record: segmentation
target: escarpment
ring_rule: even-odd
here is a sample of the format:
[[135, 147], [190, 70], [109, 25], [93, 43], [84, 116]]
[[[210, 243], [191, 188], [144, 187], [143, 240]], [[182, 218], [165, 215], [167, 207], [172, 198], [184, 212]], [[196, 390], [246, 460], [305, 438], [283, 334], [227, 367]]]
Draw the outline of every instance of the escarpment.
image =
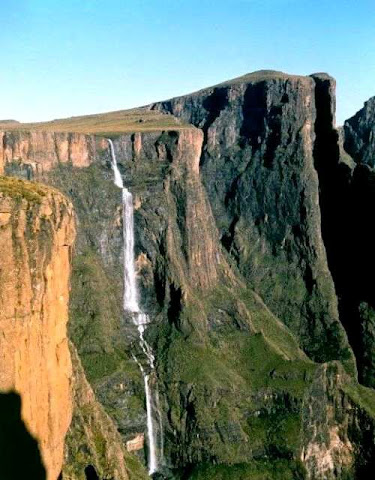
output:
[[314, 147], [316, 139], [316, 96], [315, 81], [311, 78], [264, 71], [254, 73], [190, 95], [151, 105], [149, 108], [168, 111], [201, 128], [205, 133], [205, 141], [201, 159], [202, 178], [210, 200], [223, 245], [236, 262], [240, 271], [249, 283], [263, 298], [275, 314], [300, 338], [303, 348], [314, 360], [325, 361], [338, 358], [353, 365], [353, 359], [342, 327], [339, 321], [335, 291], [328, 265], [320, 228], [321, 220], [318, 189], [318, 176], [314, 164]]
[[47, 187], [0, 176], [0, 383], [1, 413], [0, 451], [1, 477], [7, 479], [29, 478], [56, 480], [62, 468], [65, 436], [70, 424], [72, 412], [72, 402], [70, 385], [72, 372], [67, 335], [68, 310], [72, 247], [75, 236], [75, 222], [71, 203], [57, 191]]
[[[158, 387], [160, 419], [154, 427], [163, 434], [157, 443], [158, 475], [165, 478], [203, 479], [210, 478], [306, 478], [314, 480], [364, 478], [371, 472], [374, 447], [375, 392], [356, 383], [357, 365], [360, 381], [371, 386], [373, 315], [370, 295], [347, 297], [355, 283], [364, 285], [356, 264], [359, 253], [349, 247], [355, 236], [345, 224], [346, 212], [354, 216], [361, 202], [353, 199], [352, 191], [368, 196], [368, 214], [371, 203], [371, 167], [358, 164], [353, 171], [352, 152], [345, 153], [334, 124], [334, 80], [324, 73], [303, 77], [261, 71], [185, 96], [137, 109], [137, 120], [109, 134], [124, 185], [133, 194], [135, 254], [140, 307], [150, 320], [143, 333], [154, 354], [155, 368], [151, 371], [130, 313], [123, 311], [123, 223], [121, 190], [113, 184], [113, 157], [102, 131], [76, 137], [84, 149], [75, 158], [58, 154], [72, 135], [38, 131], [38, 138], [53, 138], [56, 145], [44, 154], [40, 148], [22, 147], [22, 135], [31, 140], [36, 133], [20, 134], [22, 125], [7, 133], [4, 169], [7, 175], [27, 177], [55, 186], [71, 199], [77, 216], [77, 235], [71, 284], [69, 335], [72, 342], [74, 413], [65, 448], [64, 479], [84, 480], [86, 467], [100, 478], [146, 478], [148, 431], [144, 385], [139, 365], [149, 377], [150, 389]], [[351, 316], [359, 305], [362, 321], [356, 325]], [[356, 274], [350, 281], [346, 265]]]

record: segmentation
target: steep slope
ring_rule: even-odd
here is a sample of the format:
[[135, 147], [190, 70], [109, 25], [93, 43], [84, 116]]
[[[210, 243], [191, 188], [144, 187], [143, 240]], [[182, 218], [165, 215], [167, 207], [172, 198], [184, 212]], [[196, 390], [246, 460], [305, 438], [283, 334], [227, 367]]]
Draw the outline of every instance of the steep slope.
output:
[[18, 446], [16, 417], [6, 417], [13, 414], [5, 408], [1, 408], [1, 422], [10, 421], [8, 438], [4, 438], [4, 428], [1, 434], [1, 477], [5, 479], [18, 479], [28, 475], [36, 479], [56, 480], [62, 468], [64, 441], [71, 419], [72, 405], [70, 382], [72, 373], [66, 328], [68, 318], [69, 280], [71, 267], [72, 245], [75, 235], [74, 217], [71, 204], [58, 192], [50, 188], [13, 179], [0, 177], [0, 384], [1, 395], [14, 391], [14, 402], [20, 402], [20, 416], [26, 428], [39, 444], [41, 460], [31, 457], [27, 450], [27, 444], [20, 444], [18, 454], [13, 449]]
[[74, 405], [72, 423], [66, 439], [65, 460], [63, 471], [63, 480], [87, 480], [87, 470], [94, 471], [101, 478], [114, 478], [118, 480], [142, 480], [148, 478], [146, 471], [135, 461], [131, 457], [127, 452], [119, 434], [113, 423], [102, 407], [97, 401], [91, 387], [87, 381], [75, 348], [71, 343], [70, 348], [72, 354]]

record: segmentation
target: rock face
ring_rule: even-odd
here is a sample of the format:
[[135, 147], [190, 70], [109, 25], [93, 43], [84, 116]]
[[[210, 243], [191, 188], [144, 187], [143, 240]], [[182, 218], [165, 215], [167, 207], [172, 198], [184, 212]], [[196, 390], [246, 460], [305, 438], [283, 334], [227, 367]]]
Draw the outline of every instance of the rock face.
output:
[[352, 157], [356, 163], [364, 164], [374, 168], [375, 164], [375, 126], [374, 122], [375, 116], [375, 97], [372, 97], [365, 103], [363, 108], [355, 115], [344, 123], [345, 149]]
[[374, 403], [369, 396], [370, 402], [366, 400], [367, 389], [353, 390], [351, 381], [338, 362], [332, 362], [320, 366], [317, 370], [310, 388], [307, 392], [304, 400], [303, 421], [303, 446], [301, 458], [307, 469], [307, 479], [323, 478], [329, 480], [339, 478], [366, 478], [373, 467], [373, 460], [368, 460], [373, 457], [374, 447], [374, 424], [373, 413]]
[[271, 309], [301, 340], [303, 348], [314, 360], [325, 361], [339, 358], [353, 365], [352, 356], [342, 327], [338, 319], [337, 302], [320, 229], [321, 220], [318, 191], [318, 177], [314, 164], [316, 108], [316, 86], [313, 78], [290, 76], [277, 72], [264, 71], [252, 74], [193, 94], [152, 105], [148, 108], [170, 112], [202, 129], [206, 135], [201, 160], [202, 178], [210, 200], [223, 245], [236, 262], [245, 279], [263, 298]]
[[84, 167], [89, 165], [95, 157], [97, 148], [100, 148], [103, 140], [96, 140], [94, 136], [71, 133], [63, 133], [36, 131], [5, 131], [0, 133], [0, 174], [3, 174], [5, 168], [8, 163], [15, 163], [24, 168], [24, 175], [28, 178], [35, 177], [35, 174], [40, 175], [50, 170], [59, 163], [67, 163], [69, 162], [78, 167]]
[[205, 290], [217, 284], [219, 264], [224, 262], [218, 243], [218, 234], [207, 197], [202, 184], [199, 172], [199, 161], [202, 147], [203, 135], [199, 129], [193, 128], [175, 132], [129, 135], [115, 139], [114, 143], [120, 168], [124, 170], [126, 183], [135, 194], [137, 203], [135, 223], [139, 254], [137, 264], [141, 276], [142, 288], [146, 291], [144, 297], [150, 301], [153, 297], [154, 305], [144, 305], [149, 310], [160, 309], [160, 302], [171, 293], [165, 291], [167, 280], [186, 287], [181, 290], [181, 295], [186, 297], [193, 286]]
[[[56, 480], [62, 468], [65, 435], [69, 427], [72, 413], [72, 404], [70, 383], [72, 374], [67, 335], [68, 310], [72, 247], [75, 235], [75, 225], [72, 205], [58, 192], [50, 188], [13, 179], [0, 177], [0, 373], [0, 393], [15, 392], [20, 398], [21, 417], [29, 433], [37, 440], [46, 477], [37, 475], [31, 458], [28, 465], [18, 466], [18, 461], [28, 452], [19, 452], [19, 460], [13, 457], [12, 471], [1, 471], [5, 478], [19, 478], [17, 469], [22, 468], [34, 478], [44, 478]], [[2, 464], [10, 460], [6, 458], [6, 449], [1, 449]], [[1, 415], [8, 415], [3, 409]]]

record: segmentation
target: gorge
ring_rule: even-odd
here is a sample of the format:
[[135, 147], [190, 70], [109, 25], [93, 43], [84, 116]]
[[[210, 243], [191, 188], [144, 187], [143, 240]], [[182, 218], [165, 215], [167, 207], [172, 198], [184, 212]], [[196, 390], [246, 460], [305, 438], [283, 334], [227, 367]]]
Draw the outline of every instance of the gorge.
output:
[[[326, 74], [300, 76], [261, 70], [188, 95], [134, 109], [36, 124], [0, 123], [0, 347], [0, 393], [14, 400], [20, 431], [27, 431], [36, 462], [34, 478], [74, 480], [101, 479], [248, 480], [342, 480], [371, 478], [375, 462], [374, 321], [375, 295], [370, 283], [373, 263], [371, 213], [373, 197], [375, 112], [373, 99], [340, 129], [335, 126], [335, 80]], [[10, 471], [3, 480], [19, 478], [10, 463]]]

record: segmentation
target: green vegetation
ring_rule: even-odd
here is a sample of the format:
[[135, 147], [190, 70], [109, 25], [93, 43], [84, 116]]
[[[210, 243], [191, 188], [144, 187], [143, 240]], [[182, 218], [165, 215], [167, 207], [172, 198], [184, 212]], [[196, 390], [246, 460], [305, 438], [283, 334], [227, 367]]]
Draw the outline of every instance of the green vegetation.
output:
[[22, 180], [17, 178], [9, 177], [0, 177], [0, 195], [1, 193], [5, 196], [8, 196], [14, 199], [24, 199], [32, 203], [41, 203], [43, 197], [47, 194], [49, 189], [43, 185], [32, 182]]
[[277, 461], [273, 462], [265, 460], [261, 461], [255, 461], [250, 464], [222, 465], [212, 466], [214, 465], [199, 465], [194, 468], [188, 480], [234, 480], [232, 479], [241, 480], [301, 480], [305, 478], [304, 473], [304, 468], [300, 463], [291, 461]]
[[113, 350], [113, 339], [118, 329], [118, 319], [122, 314], [116, 306], [116, 294], [100, 260], [92, 251], [86, 251], [73, 259], [72, 293], [71, 310], [69, 327], [70, 335], [81, 354], [81, 358], [89, 381], [92, 382], [114, 372], [122, 361], [123, 355]]
[[[187, 439], [182, 435], [181, 442], [187, 442], [185, 449], [193, 448], [197, 458], [214, 458], [216, 463], [229, 465], [196, 472], [191, 478], [277, 478], [283, 479], [295, 478], [288, 467], [280, 477], [272, 477], [268, 466], [263, 465], [259, 472], [254, 460], [257, 456], [270, 458], [270, 462], [289, 459], [288, 466], [292, 465], [300, 444], [302, 402], [317, 366], [301, 352], [295, 338], [282, 323], [272, 315], [257, 296], [247, 289], [233, 291], [221, 285], [203, 298], [196, 292], [196, 301], [201, 303], [201, 308], [186, 307], [181, 313], [180, 323], [189, 322], [195, 325], [201, 325], [208, 321], [208, 329], [197, 328], [187, 336], [173, 326], [159, 327], [158, 360], [161, 370], [160, 375], [169, 392], [167, 401], [172, 425], [177, 431], [188, 431], [191, 436]], [[180, 402], [180, 395], [184, 395], [190, 407], [183, 407]], [[248, 466], [232, 466], [243, 462], [251, 462]], [[240, 474], [253, 476], [234, 476]]]
[[138, 367], [130, 355], [131, 332], [124, 331], [123, 313], [122, 309], [123, 275], [121, 258], [122, 246], [121, 211], [121, 191], [112, 183], [112, 172], [104, 157], [100, 163], [93, 164], [86, 168], [77, 168], [69, 164], [61, 164], [48, 174], [48, 181], [63, 191], [72, 201], [77, 217], [78, 232], [75, 250], [71, 283], [69, 335], [77, 349], [87, 378], [92, 386], [98, 399], [124, 436], [125, 441], [134, 436], [134, 432], [143, 432], [144, 392], [143, 380]]
[[354, 382], [349, 382], [344, 385], [343, 389], [348, 395], [352, 400], [353, 402], [357, 404], [362, 408], [373, 418], [375, 418], [375, 390], [370, 388], [365, 387], [361, 385], [357, 384], [353, 381]]

